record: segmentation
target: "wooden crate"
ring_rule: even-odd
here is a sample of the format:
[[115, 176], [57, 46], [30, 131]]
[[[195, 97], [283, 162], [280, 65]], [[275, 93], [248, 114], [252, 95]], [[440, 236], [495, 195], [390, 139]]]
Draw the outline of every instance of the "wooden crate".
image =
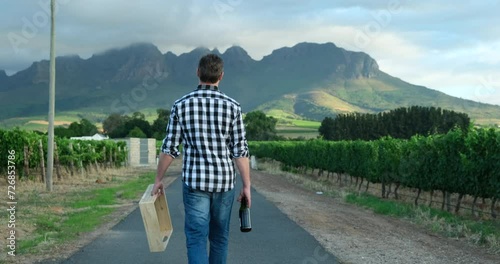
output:
[[161, 252], [165, 250], [171, 236], [173, 229], [169, 212], [168, 205], [165, 195], [166, 194], [151, 196], [151, 192], [153, 188], [153, 184], [150, 184], [143, 195], [139, 203], [141, 213], [146, 233], [150, 250], [150, 252]]

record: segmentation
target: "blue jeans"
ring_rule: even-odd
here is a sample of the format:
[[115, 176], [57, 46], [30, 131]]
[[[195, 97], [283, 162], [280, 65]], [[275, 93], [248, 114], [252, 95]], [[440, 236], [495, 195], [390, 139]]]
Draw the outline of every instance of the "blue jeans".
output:
[[[183, 198], [185, 210], [185, 228], [186, 242], [189, 264], [225, 264], [228, 252], [228, 245], [230, 221], [231, 211], [235, 195], [234, 189], [227, 192], [206, 192], [193, 189], [183, 183]], [[209, 258], [207, 255], [207, 236], [210, 242], [210, 251]]]

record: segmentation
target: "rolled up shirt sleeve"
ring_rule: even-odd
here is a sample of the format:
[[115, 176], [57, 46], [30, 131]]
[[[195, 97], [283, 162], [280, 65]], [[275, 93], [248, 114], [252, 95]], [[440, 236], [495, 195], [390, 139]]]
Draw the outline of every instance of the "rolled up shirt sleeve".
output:
[[166, 130], [167, 134], [163, 141], [161, 149], [162, 152], [176, 158], [180, 155], [179, 146], [182, 140], [181, 134], [182, 136], [182, 131], [178, 115], [178, 110], [176, 105], [174, 105], [171, 110], [170, 118]]
[[231, 153], [231, 157], [234, 158], [249, 157], [249, 152], [245, 129], [241, 112], [241, 108], [240, 110], [239, 106], [233, 123], [231, 137], [230, 149]]

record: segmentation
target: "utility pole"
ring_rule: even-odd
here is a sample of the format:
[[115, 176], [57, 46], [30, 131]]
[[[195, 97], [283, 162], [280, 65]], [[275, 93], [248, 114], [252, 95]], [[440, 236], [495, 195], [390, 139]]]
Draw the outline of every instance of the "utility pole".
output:
[[50, 6], [51, 14], [51, 20], [50, 43], [50, 67], [49, 71], [50, 75], [49, 84], [49, 98], [48, 127], [48, 150], [47, 161], [46, 186], [47, 191], [53, 191], [53, 178], [54, 152], [54, 132], [55, 98], [55, 34], [55, 0], [51, 0]]

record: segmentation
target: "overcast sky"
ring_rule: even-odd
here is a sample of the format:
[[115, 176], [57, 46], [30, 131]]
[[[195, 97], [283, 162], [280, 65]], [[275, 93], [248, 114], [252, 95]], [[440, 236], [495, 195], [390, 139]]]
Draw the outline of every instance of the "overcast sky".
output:
[[[221, 52], [233, 45], [241, 45], [256, 61], [283, 46], [290, 47], [301, 42], [332, 43], [349, 50], [364, 51], [376, 59], [382, 71], [411, 83], [426, 86], [458, 97], [500, 105], [500, 0], [436, 0], [321, 0], [317, 1], [287, 0], [145, 0], [141, 1], [119, 0], [57, 0], [58, 6], [56, 21], [57, 43], [57, 56], [77, 54], [84, 58], [113, 47], [122, 47], [135, 42], [152, 42], [164, 53], [171, 51], [177, 54], [187, 52], [196, 47], [218, 48]], [[9, 75], [30, 66], [32, 62], [49, 58], [49, 0], [0, 0], [0, 69], [4, 69]]]

